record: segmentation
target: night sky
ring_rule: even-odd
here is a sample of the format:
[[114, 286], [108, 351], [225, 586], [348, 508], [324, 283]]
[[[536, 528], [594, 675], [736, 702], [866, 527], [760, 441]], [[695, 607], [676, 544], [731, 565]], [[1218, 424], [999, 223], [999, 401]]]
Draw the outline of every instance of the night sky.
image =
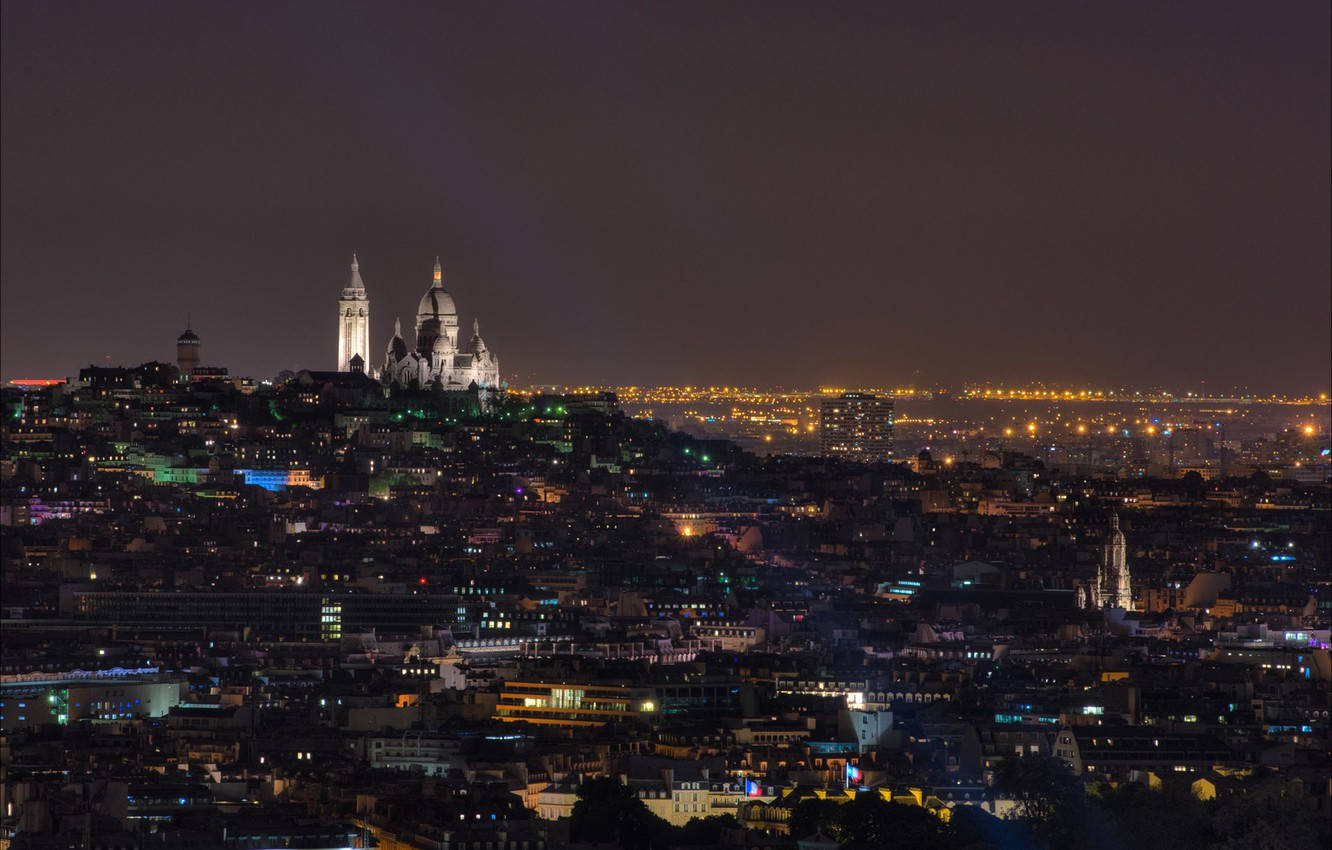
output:
[[784, 3], [168, 3], [7, 0], [3, 4], [3, 243], [1, 251], [3, 378], [67, 376], [86, 364], [171, 360], [188, 315], [203, 341], [203, 362], [256, 376], [335, 365], [337, 297], [355, 250], [372, 300], [372, 360], [378, 366], [396, 314], [409, 326], [437, 253], [467, 329], [476, 316], [509, 381], [785, 385], [1048, 381], [1294, 391], [1327, 391], [1332, 351], [1328, 2]]

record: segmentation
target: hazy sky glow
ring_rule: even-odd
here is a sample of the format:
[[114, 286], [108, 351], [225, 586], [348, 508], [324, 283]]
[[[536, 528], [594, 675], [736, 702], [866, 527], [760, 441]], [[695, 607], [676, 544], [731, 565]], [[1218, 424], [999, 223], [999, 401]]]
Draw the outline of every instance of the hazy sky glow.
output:
[[372, 356], [377, 366], [396, 314], [408, 325], [438, 253], [466, 328], [476, 315], [509, 380], [551, 382], [841, 384], [1039, 379], [1097, 384], [1247, 385], [1270, 391], [1328, 390], [1332, 341], [1329, 4], [1228, 2], [895, 4], [889, 3], [89, 3], [6, 0], [3, 8], [3, 226], [0, 279], [3, 378], [64, 376], [89, 363], [169, 360], [188, 313], [203, 341], [204, 361], [256, 376], [334, 364], [336, 298], [355, 250], [372, 300]]

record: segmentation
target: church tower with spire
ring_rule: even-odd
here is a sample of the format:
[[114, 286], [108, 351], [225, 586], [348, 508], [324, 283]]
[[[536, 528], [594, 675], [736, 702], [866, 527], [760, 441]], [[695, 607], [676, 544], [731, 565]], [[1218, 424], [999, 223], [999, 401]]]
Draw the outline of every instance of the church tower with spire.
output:
[[1125, 536], [1120, 528], [1118, 514], [1113, 514], [1111, 518], [1111, 527], [1109, 537], [1106, 543], [1099, 578], [1099, 604], [1104, 607], [1132, 610], [1132, 598], [1129, 569], [1127, 564]]
[[369, 316], [369, 300], [361, 277], [357, 258], [354, 253], [351, 263], [349, 279], [341, 294], [338, 304], [339, 314], [339, 327], [337, 361], [336, 370], [342, 372], [352, 371], [352, 360], [359, 354], [362, 364], [370, 363]]

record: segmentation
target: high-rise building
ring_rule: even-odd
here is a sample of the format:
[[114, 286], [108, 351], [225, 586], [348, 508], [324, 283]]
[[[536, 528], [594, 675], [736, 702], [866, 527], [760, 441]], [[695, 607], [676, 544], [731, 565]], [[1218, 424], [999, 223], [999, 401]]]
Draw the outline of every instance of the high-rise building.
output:
[[200, 365], [200, 339], [193, 331], [188, 327], [177, 339], [177, 362], [181, 380], [189, 382], [192, 371]]
[[369, 317], [370, 303], [360, 274], [357, 256], [353, 255], [348, 283], [343, 289], [338, 303], [339, 315], [339, 326], [337, 364], [336, 369], [341, 372], [353, 371], [352, 361], [358, 354], [362, 365], [369, 364]]
[[861, 462], [871, 463], [891, 460], [893, 448], [893, 400], [866, 393], [846, 393], [837, 398], [823, 400], [821, 408], [821, 445], [823, 455]]

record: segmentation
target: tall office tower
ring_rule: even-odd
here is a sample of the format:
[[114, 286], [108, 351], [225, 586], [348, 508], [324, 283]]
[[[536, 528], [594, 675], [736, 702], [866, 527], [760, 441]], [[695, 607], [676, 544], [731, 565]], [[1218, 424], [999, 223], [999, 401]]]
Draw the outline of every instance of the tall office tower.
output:
[[200, 365], [200, 338], [188, 327], [177, 339], [177, 361], [181, 380], [189, 382], [192, 371]]
[[1210, 443], [1208, 430], [1196, 426], [1192, 427], [1176, 426], [1167, 433], [1171, 466], [1176, 468], [1206, 466], [1208, 462]]
[[343, 289], [338, 303], [339, 315], [339, 325], [337, 371], [346, 372], [352, 371], [351, 361], [356, 355], [360, 356], [362, 364], [369, 364], [369, 300], [360, 274], [357, 258], [353, 255], [348, 283]]
[[891, 460], [893, 448], [893, 400], [872, 394], [858, 393], [845, 393], [838, 398], [823, 400], [821, 407], [821, 438], [822, 452], [825, 456], [838, 457], [853, 461], [871, 463]]

